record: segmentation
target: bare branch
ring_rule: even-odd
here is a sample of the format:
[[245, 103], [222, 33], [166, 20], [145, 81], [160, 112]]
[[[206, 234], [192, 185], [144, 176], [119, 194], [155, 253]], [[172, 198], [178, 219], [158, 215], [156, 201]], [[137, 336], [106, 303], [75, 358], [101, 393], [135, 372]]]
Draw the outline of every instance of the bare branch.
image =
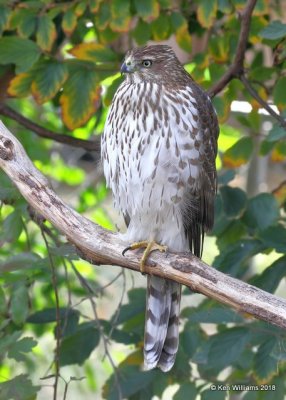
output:
[[100, 151], [100, 137], [95, 137], [94, 141], [89, 140], [85, 140], [54, 132], [43, 127], [26, 118], [10, 107], [4, 103], [0, 102], [0, 114], [4, 116], [8, 117], [16, 121], [20, 124], [26, 128], [31, 130], [39, 136], [44, 138], [75, 147], [79, 147], [89, 151]]
[[55, 297], [56, 309], [56, 326], [55, 330], [56, 342], [55, 356], [54, 360], [55, 366], [55, 376], [53, 396], [53, 400], [57, 400], [57, 396], [58, 384], [60, 373], [60, 365], [59, 361], [60, 353], [61, 336], [60, 315], [60, 309], [59, 296], [57, 284], [57, 278], [55, 270], [55, 266], [50, 251], [49, 245], [47, 239], [45, 235], [44, 230], [41, 229], [42, 236], [47, 250], [51, 270], [52, 282]]
[[[34, 166], [27, 156], [21, 144], [0, 121], [0, 166], [16, 185], [29, 204], [48, 220], [76, 246], [83, 258], [94, 264], [101, 265], [109, 264], [131, 269], [138, 272], [140, 258], [138, 252], [129, 252], [127, 257], [122, 256], [122, 251], [127, 245], [121, 241], [118, 234], [106, 230], [88, 220], [80, 215], [62, 201], [49, 186], [46, 179]], [[239, 312], [247, 313], [257, 318], [286, 329], [286, 300], [266, 292], [239, 280], [226, 275], [209, 266], [190, 253], [170, 253], [162, 254], [152, 253], [146, 266], [147, 273], [173, 280], [190, 287], [191, 289], [232, 307]]]
[[244, 74], [243, 73], [240, 77], [241, 82], [243, 83], [245, 87], [251, 95], [264, 109], [268, 111], [268, 113], [276, 119], [280, 124], [280, 125], [286, 129], [286, 119], [285, 119], [279, 114], [274, 111], [266, 101], [262, 99], [258, 93], [251, 84], [249, 80], [246, 78]]
[[231, 80], [240, 76], [243, 72], [243, 66], [248, 38], [250, 29], [251, 19], [252, 13], [256, 4], [257, 0], [248, 0], [246, 5], [240, 14], [241, 26], [235, 57], [233, 62], [229, 68], [225, 73], [213, 87], [209, 89], [208, 93], [211, 98], [218, 94], [221, 90], [222, 91]]

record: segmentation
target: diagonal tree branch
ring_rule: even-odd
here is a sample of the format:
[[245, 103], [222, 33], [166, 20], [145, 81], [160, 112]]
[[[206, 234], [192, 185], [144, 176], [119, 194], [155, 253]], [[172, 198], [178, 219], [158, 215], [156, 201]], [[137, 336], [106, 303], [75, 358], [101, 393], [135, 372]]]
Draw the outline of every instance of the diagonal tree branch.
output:
[[[119, 234], [106, 230], [86, 219], [64, 203], [53, 191], [49, 186], [46, 179], [34, 166], [26, 154], [22, 146], [19, 142], [0, 121], [0, 166], [11, 179], [31, 206], [53, 224], [78, 250], [82, 258], [94, 264], [101, 265], [115, 265], [139, 271], [139, 259], [138, 252], [130, 252], [127, 257], [122, 256], [122, 250], [127, 245], [120, 240]], [[145, 272], [173, 280], [185, 285], [196, 291], [234, 308], [239, 312], [247, 313], [255, 317], [286, 329], [286, 300], [266, 292], [239, 280], [235, 279], [216, 270], [194, 256], [190, 253], [168, 253], [164, 255], [154, 253], [150, 256], [146, 268]]]
[[233, 62], [225, 73], [214, 86], [209, 89], [208, 93], [211, 98], [218, 94], [219, 92], [223, 90], [230, 81], [235, 78], [239, 78], [243, 71], [245, 54], [249, 35], [252, 14], [257, 1], [258, 0], [248, 0], [246, 5], [240, 14], [241, 26], [235, 56]]
[[240, 79], [243, 84], [247, 90], [256, 101], [273, 117], [280, 123], [280, 125], [286, 129], [286, 119], [285, 119], [279, 114], [274, 111], [266, 101], [261, 98], [261, 97], [243, 73], [240, 77]]
[[67, 135], [54, 132], [43, 127], [26, 118], [10, 107], [4, 103], [0, 102], [0, 113], [4, 116], [8, 117], [16, 121], [23, 126], [37, 134], [38, 136], [56, 141], [57, 142], [61, 143], [75, 147], [79, 147], [89, 151], [94, 151], [98, 152], [100, 149], [100, 137], [95, 137], [95, 141], [85, 140], [81, 139], [72, 137]]

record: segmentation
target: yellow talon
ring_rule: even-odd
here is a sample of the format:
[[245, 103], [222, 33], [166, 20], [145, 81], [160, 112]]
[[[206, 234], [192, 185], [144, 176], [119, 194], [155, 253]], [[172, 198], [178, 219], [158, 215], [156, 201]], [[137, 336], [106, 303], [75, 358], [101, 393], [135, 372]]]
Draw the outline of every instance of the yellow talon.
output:
[[140, 261], [140, 270], [142, 274], [145, 272], [144, 267], [145, 267], [145, 263], [150, 253], [156, 250], [158, 250], [161, 252], [166, 252], [167, 250], [167, 246], [164, 246], [159, 244], [154, 241], [139, 241], [141, 242], [136, 242], [132, 244], [123, 250], [122, 255], [124, 255], [127, 251], [141, 248], [145, 248], [143, 255]]

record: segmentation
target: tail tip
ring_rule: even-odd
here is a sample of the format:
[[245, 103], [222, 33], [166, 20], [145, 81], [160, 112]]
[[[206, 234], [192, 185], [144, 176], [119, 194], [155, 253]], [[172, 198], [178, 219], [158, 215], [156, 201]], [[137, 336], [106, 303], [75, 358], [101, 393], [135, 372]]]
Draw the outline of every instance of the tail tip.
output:
[[143, 371], [148, 371], [153, 369], [157, 367], [158, 368], [163, 372], [167, 372], [170, 371], [174, 364], [174, 360], [167, 362], [163, 362], [157, 361], [153, 362], [147, 361], [145, 358], [144, 363]]

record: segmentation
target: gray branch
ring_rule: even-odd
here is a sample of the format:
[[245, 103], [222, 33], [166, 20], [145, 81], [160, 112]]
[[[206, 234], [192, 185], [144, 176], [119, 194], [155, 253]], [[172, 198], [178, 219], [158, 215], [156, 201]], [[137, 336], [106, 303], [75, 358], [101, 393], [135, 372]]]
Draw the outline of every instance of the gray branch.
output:
[[[121, 255], [125, 245], [119, 238], [118, 234], [108, 231], [93, 223], [79, 214], [61, 200], [50, 187], [46, 179], [35, 167], [19, 142], [0, 121], [0, 166], [10, 178], [30, 205], [40, 214], [54, 225], [78, 250], [81, 257], [93, 264], [106, 266], [107, 265], [114, 265], [130, 269], [138, 272], [141, 251], [130, 251], [126, 257]], [[185, 285], [192, 289], [233, 308], [240, 313], [247, 313], [252, 316], [286, 329], [286, 300], [266, 292], [237, 279], [231, 277], [220, 272], [189, 253], [169, 253], [163, 254], [155, 252], [149, 257], [146, 267], [146, 273], [170, 279]]]

